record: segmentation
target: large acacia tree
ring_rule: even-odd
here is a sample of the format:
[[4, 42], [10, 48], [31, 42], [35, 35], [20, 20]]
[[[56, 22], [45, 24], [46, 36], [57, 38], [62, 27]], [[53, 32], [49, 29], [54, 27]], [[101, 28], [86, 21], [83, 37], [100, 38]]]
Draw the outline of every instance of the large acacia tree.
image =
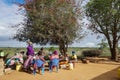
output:
[[120, 39], [120, 0], [91, 0], [87, 3], [86, 8], [86, 14], [88, 18], [91, 22], [90, 29], [97, 33], [103, 34], [108, 42], [109, 47], [110, 49], [111, 55], [111, 59], [116, 60], [117, 58], [117, 56], [118, 52], [117, 54], [118, 43]]
[[26, 16], [24, 23], [22, 23], [22, 27], [19, 28], [16, 35], [15, 34], [14, 39], [16, 39], [20, 41], [25, 41], [29, 39], [34, 43], [43, 45], [50, 44], [54, 44], [59, 46], [59, 49], [61, 53], [65, 54], [67, 50], [68, 46], [68, 44], [70, 44], [77, 38], [75, 37], [81, 38], [82, 36], [83, 35], [79, 34], [81, 31], [81, 27], [78, 22], [80, 18], [80, 7], [76, 6], [76, 2], [73, 0], [25, 0], [25, 4], [21, 5], [24, 7]]

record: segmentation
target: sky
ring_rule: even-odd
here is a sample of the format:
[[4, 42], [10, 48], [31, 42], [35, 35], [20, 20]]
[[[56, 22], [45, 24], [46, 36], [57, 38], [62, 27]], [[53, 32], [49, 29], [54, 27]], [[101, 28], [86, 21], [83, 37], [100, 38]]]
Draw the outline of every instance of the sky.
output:
[[[25, 47], [27, 46], [26, 42], [21, 42], [14, 40], [11, 39], [14, 35], [16, 33], [16, 29], [14, 28], [9, 27], [16, 24], [17, 24], [23, 21], [24, 16], [20, 15], [22, 14], [19, 14], [18, 10], [20, 8], [16, 5], [11, 4], [11, 0], [0, 0], [0, 12], [1, 10], [0, 15], [0, 47]], [[71, 45], [68, 46], [75, 47], [96, 47], [97, 45], [101, 40], [97, 39], [96, 35], [91, 35], [89, 32], [88, 35], [86, 37], [79, 41], [79, 42], [80, 43], [76, 42]], [[35, 47], [40, 47], [40, 45], [36, 45], [34, 44]], [[46, 47], [49, 47], [49, 45], [46, 45]], [[19, 1], [23, 1], [21, 0], [16, 0]]]

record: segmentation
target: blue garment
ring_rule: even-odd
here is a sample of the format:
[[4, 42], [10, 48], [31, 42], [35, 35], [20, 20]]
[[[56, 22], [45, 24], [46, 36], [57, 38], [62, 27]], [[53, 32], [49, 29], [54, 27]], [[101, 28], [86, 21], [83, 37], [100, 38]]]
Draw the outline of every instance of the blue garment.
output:
[[52, 66], [57, 66], [59, 62], [59, 59], [55, 59], [57, 58], [51, 60]]
[[45, 63], [43, 61], [38, 59], [39, 60], [36, 60], [37, 67], [43, 67], [41, 66]]
[[38, 68], [39, 67], [43, 67], [41, 66], [45, 63], [41, 60], [39, 59], [35, 60], [33, 60], [32, 64], [36, 64]]
[[51, 72], [52, 71], [52, 67], [55, 66], [56, 68], [57, 73], [58, 72], [59, 66], [59, 59], [56, 58], [52, 59], [49, 63], [49, 71]]
[[35, 58], [32, 63], [34, 65], [35, 65], [37, 66], [34, 66], [34, 70], [33, 71], [34, 75], [36, 75], [36, 70], [37, 68], [41, 68], [42, 72], [42, 76], [44, 73], [44, 65], [43, 67], [44, 62], [42, 60], [38, 59], [35, 60]]
[[6, 65], [9, 65], [11, 61], [11, 59], [8, 59], [6, 63]]

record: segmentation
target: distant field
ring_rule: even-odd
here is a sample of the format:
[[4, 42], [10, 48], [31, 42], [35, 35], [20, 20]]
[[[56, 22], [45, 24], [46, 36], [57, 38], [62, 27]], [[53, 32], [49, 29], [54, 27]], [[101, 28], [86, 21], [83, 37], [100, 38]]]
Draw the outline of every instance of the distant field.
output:
[[[6, 47], [2, 48], [1, 46], [0, 51], [1, 49], [4, 50], [5, 53], [9, 53], [9, 56], [11, 56], [15, 54], [16, 53], [21, 52], [19, 51], [24, 50], [26, 53], [26, 48], [18, 48]], [[68, 51], [67, 53], [71, 55], [71, 53], [73, 50], [76, 51], [76, 52], [78, 56], [81, 55], [82, 51], [89, 50], [95, 49], [94, 50], [98, 48], [88, 48], [74, 47], [70, 47], [69, 46]], [[109, 49], [106, 49], [102, 51], [104, 52], [100, 55], [103, 56], [110, 56], [110, 52]], [[46, 53], [49, 53], [49, 48], [45, 48]], [[39, 50], [39, 48], [34, 48], [35, 52], [38, 52]], [[54, 49], [59, 51], [57, 47], [54, 48]]]

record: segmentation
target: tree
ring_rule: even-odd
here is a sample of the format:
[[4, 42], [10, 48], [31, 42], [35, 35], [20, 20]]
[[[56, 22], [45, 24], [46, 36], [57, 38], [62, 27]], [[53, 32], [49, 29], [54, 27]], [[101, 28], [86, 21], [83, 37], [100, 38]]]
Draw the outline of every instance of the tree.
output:
[[99, 49], [103, 50], [108, 47], [108, 44], [102, 39], [101, 43], [97, 44], [101, 47]]
[[89, 28], [94, 31], [94, 32], [99, 33], [104, 35], [108, 43], [110, 49], [111, 55], [111, 59], [116, 60], [117, 58], [117, 53], [118, 43], [120, 39], [120, 0], [91, 0], [87, 3], [86, 8], [86, 14], [91, 23], [91, 25], [89, 25]]
[[24, 23], [22, 23], [24, 27], [18, 29], [17, 33], [14, 37], [14, 39], [16, 39], [20, 41], [25, 41], [29, 39], [34, 43], [43, 45], [48, 44], [52, 44], [59, 45], [59, 51], [65, 55], [66, 51], [67, 53], [68, 44], [70, 44], [77, 38], [75, 37], [79, 37], [79, 39], [83, 37], [84, 36], [80, 34], [81, 30], [81, 26], [80, 26], [78, 21], [80, 16], [79, 11], [80, 10], [79, 7], [75, 6], [75, 4], [76, 4], [74, 0], [25, 0], [25, 3], [27, 4], [21, 5], [24, 7], [26, 14], [26, 18]]

